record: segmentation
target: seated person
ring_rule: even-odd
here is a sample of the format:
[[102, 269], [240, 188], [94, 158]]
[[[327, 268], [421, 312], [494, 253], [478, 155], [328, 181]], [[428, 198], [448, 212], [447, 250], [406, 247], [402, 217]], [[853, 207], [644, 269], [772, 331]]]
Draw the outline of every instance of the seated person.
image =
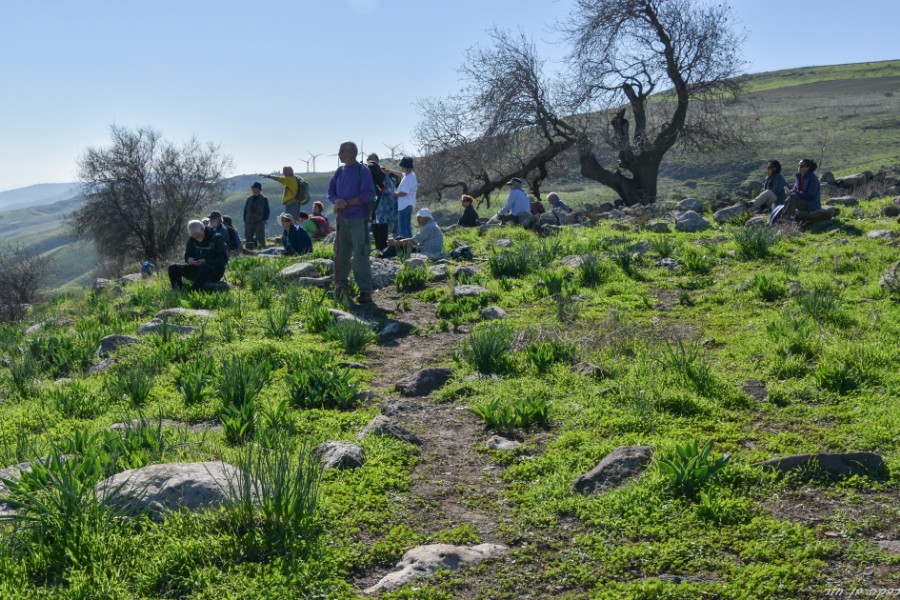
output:
[[281, 248], [274, 248], [261, 251], [259, 254], [293, 256], [300, 255], [312, 252], [312, 241], [306, 231], [300, 226], [295, 224], [294, 219], [289, 213], [285, 212], [279, 216], [279, 221], [284, 229], [281, 239]]
[[168, 271], [170, 282], [173, 289], [183, 289], [187, 287], [183, 280], [190, 280], [192, 290], [202, 290], [205, 284], [219, 281], [223, 278], [228, 259], [227, 250], [222, 236], [218, 234], [198, 220], [191, 220], [188, 224], [188, 231], [190, 236], [187, 241], [184, 257], [186, 263], [170, 265]]
[[820, 183], [818, 178], [815, 174], [818, 165], [813, 159], [805, 158], [800, 161], [793, 188], [786, 202], [784, 211], [786, 219], [795, 219], [800, 222], [810, 220], [811, 214], [821, 210]]
[[546, 212], [545, 208], [538, 198], [530, 202], [530, 211], [533, 216], [537, 216]]
[[320, 201], [314, 201], [312, 206], [313, 212], [312, 217], [321, 217], [327, 221], [328, 220], [323, 213], [324, 213], [324, 204]]
[[310, 217], [308, 212], [301, 210], [298, 215], [297, 222], [300, 227], [308, 234], [310, 238], [316, 238], [316, 223]]
[[462, 227], [476, 227], [480, 225], [479, 217], [473, 205], [474, 201], [473, 197], [469, 195], [461, 195], [461, 201], [464, 211], [457, 224]]
[[769, 160], [766, 165], [767, 175], [764, 181], [763, 191], [756, 198], [751, 201], [749, 208], [752, 210], [758, 210], [763, 208], [779, 206], [785, 203], [786, 199], [786, 191], [785, 193], [786, 182], [781, 172], [782, 167], [779, 161], [775, 160]]
[[558, 194], [555, 192], [551, 192], [547, 197], [548, 202], [552, 211], [558, 209], [566, 213], [571, 213], [572, 209], [560, 199]]
[[398, 240], [390, 236], [387, 242], [388, 246], [381, 254], [381, 258], [390, 258], [396, 256], [398, 247], [411, 247], [431, 259], [439, 259], [443, 257], [444, 235], [433, 218], [429, 209], [423, 208], [418, 211], [416, 217], [417, 223], [421, 229], [419, 233], [412, 237]]
[[243, 251], [243, 243], [237, 230], [233, 225], [233, 221], [231, 217], [225, 214], [222, 218], [222, 225], [227, 231], [227, 237], [224, 237], [229, 256], [241, 255]]
[[507, 184], [510, 188], [510, 192], [506, 202], [497, 214], [488, 221], [488, 224], [496, 224], [506, 222], [512, 220], [521, 224], [526, 224], [530, 223], [532, 217], [530, 209], [530, 202], [528, 197], [522, 189], [522, 180], [519, 178], [512, 178]]

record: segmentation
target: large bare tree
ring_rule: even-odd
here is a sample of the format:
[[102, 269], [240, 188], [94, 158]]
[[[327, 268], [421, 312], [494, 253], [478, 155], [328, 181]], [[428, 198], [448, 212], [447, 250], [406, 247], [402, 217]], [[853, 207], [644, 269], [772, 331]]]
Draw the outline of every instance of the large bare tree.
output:
[[163, 257], [185, 238], [187, 220], [198, 217], [210, 203], [221, 198], [224, 192], [224, 172], [231, 168], [231, 159], [212, 144], [203, 144], [194, 138], [179, 147], [163, 139], [159, 131], [148, 128], [139, 128], [133, 131], [114, 125], [111, 129], [112, 145], [107, 148], [91, 148], [79, 159], [78, 166], [85, 201], [74, 215], [75, 229], [93, 239], [99, 253], [105, 256], [155, 261]]
[[571, 16], [558, 27], [569, 47], [568, 67], [550, 81], [534, 48], [522, 35], [492, 30], [490, 49], [476, 48], [468, 52], [461, 71], [464, 81], [462, 93], [446, 100], [429, 100], [419, 103], [423, 118], [415, 133], [424, 152], [434, 152], [443, 163], [440, 169], [456, 176], [442, 178], [434, 188], [459, 186], [486, 196], [513, 175], [528, 178], [534, 193], [563, 151], [576, 148], [581, 175], [611, 188], [628, 204], [655, 201], [660, 164], [666, 152], [679, 143], [706, 149], [733, 145], [741, 139], [740, 121], [725, 107], [739, 97], [742, 36], [733, 30], [729, 8], [722, 4], [700, 4], [693, 0], [575, 0]]

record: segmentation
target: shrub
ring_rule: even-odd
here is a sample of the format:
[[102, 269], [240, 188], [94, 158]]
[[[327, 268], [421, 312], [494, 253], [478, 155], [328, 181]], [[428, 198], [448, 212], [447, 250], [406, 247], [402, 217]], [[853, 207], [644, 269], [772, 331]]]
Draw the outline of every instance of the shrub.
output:
[[420, 290], [425, 288], [427, 284], [429, 276], [427, 269], [423, 267], [415, 268], [411, 268], [404, 266], [397, 275], [395, 281], [398, 292], [411, 292]]
[[634, 254], [625, 243], [616, 247], [612, 252], [611, 257], [614, 263], [618, 265], [626, 275], [631, 276], [635, 275], [636, 262]]
[[681, 257], [685, 267], [688, 272], [700, 275], [708, 274], [712, 269], [713, 265], [713, 261], [709, 256], [696, 248], [691, 247], [684, 250]]
[[328, 310], [328, 300], [327, 293], [323, 290], [318, 290], [310, 293], [301, 300], [301, 311], [304, 316], [304, 325], [307, 332], [312, 333], [319, 333], [323, 331], [334, 321], [334, 317]]
[[677, 496], [683, 496], [690, 499], [695, 499], [699, 490], [706, 481], [730, 461], [730, 456], [726, 454], [716, 460], [712, 460], [711, 453], [714, 444], [711, 439], [701, 448], [697, 439], [687, 444], [676, 446], [671, 457], [658, 461], [660, 472], [665, 476], [670, 490]]
[[292, 314], [290, 309], [286, 303], [274, 309], [266, 311], [266, 320], [264, 324], [264, 334], [268, 337], [277, 339], [282, 338], [290, 334], [289, 326]]
[[511, 367], [511, 360], [509, 355], [515, 335], [514, 330], [509, 325], [498, 323], [475, 329], [461, 345], [460, 354], [464, 361], [481, 373], [485, 374], [504, 373]]
[[528, 274], [539, 265], [537, 258], [537, 252], [531, 243], [524, 243], [499, 251], [493, 248], [488, 263], [492, 276], [496, 278], [511, 277], [521, 277]]
[[783, 283], [772, 277], [760, 274], [757, 274], [751, 284], [751, 287], [761, 299], [767, 302], [773, 302], [778, 299], [784, 297], [787, 291]]
[[740, 227], [734, 234], [733, 238], [736, 245], [741, 256], [746, 259], [759, 259], [768, 256], [770, 249], [780, 240], [780, 234], [776, 231], [767, 227]]
[[680, 245], [674, 236], [668, 235], [663, 235], [661, 236], [654, 237], [649, 240], [650, 248], [662, 258], [667, 258], [673, 256], [680, 246]]
[[357, 354], [363, 351], [368, 344], [375, 341], [376, 336], [371, 325], [367, 323], [354, 319], [346, 319], [334, 323], [326, 328], [324, 333], [324, 337], [339, 344], [344, 351], [349, 354]]
[[226, 405], [220, 417], [226, 442], [232, 445], [238, 445], [253, 437], [255, 431], [256, 405], [254, 400], [251, 400], [241, 405]]
[[703, 358], [701, 348], [697, 344], [687, 347], [679, 340], [675, 346], [667, 342], [666, 349], [657, 360], [667, 370], [675, 373], [678, 378], [692, 385], [702, 395], [710, 396], [717, 389], [717, 383], [710, 364]]
[[529, 362], [534, 366], [538, 373], [546, 373], [555, 362], [569, 362], [575, 354], [575, 346], [570, 343], [559, 341], [541, 341], [539, 342], [533, 342], [527, 347], [526, 352]]
[[497, 398], [470, 408], [470, 412], [483, 420], [488, 428], [502, 434], [514, 435], [516, 428], [527, 428], [533, 425], [546, 426], [549, 422], [549, 406], [545, 398], [539, 397], [524, 397], [516, 400], [510, 404], [503, 403]]
[[550, 271], [543, 274], [542, 279], [546, 293], [551, 296], [555, 296], [561, 294], [566, 282], [564, 274], [557, 271]]
[[30, 395], [39, 371], [39, 366], [33, 357], [29, 352], [12, 359], [10, 363], [7, 376], [11, 385], [21, 398], [25, 398]]
[[290, 397], [294, 406], [304, 409], [316, 408], [345, 410], [350, 409], [356, 404], [361, 385], [359, 379], [351, 369], [343, 369], [336, 366], [326, 354], [312, 354], [300, 369], [287, 375], [287, 383]]
[[[223, 361], [219, 373], [218, 382], [219, 394], [223, 401], [225, 410], [232, 408], [242, 409], [253, 402], [268, 380], [271, 370], [271, 365], [268, 360], [253, 364], [249, 361], [239, 357], [233, 357]], [[232, 417], [238, 414], [232, 411]]]
[[816, 320], [839, 325], [847, 324], [849, 320], [843, 310], [841, 296], [833, 288], [825, 286], [816, 286], [812, 290], [802, 293], [797, 299], [799, 307]]
[[577, 268], [577, 280], [580, 285], [584, 287], [594, 287], [605, 282], [609, 279], [610, 273], [608, 263], [602, 262], [590, 255], [584, 259]]

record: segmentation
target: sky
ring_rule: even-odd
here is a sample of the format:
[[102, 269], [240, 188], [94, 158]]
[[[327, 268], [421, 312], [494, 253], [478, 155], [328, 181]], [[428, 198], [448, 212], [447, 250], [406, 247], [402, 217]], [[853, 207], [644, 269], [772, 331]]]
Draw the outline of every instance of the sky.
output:
[[[270, 172], [288, 164], [305, 173], [310, 153], [317, 154], [316, 171], [335, 169], [337, 148], [344, 139], [355, 140], [364, 151], [390, 157], [393, 145], [415, 156], [413, 131], [418, 119], [416, 101], [430, 97], [444, 97], [460, 89], [459, 68], [466, 49], [486, 41], [490, 26], [522, 30], [535, 40], [551, 69], [564, 59], [552, 26], [568, 14], [574, 0], [315, 0], [157, 0], [148, 3], [117, 0], [30, 0], [0, 5], [0, 16], [5, 24], [0, 49], [0, 191], [41, 183], [77, 181], [77, 159], [90, 147], [108, 147], [110, 125], [161, 129], [164, 137], [179, 144], [193, 137], [219, 145], [235, 162], [231, 175]], [[730, 3], [739, 29], [746, 31], [746, 72], [760, 72], [794, 67], [900, 59], [899, 3], [894, 0], [735, 0]]]

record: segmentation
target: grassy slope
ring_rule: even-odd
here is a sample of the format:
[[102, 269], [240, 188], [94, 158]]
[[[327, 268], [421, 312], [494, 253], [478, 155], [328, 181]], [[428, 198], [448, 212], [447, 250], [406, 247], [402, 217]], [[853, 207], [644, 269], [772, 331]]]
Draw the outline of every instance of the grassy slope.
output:
[[[0, 524], [15, 543], [0, 544], [0, 597], [219, 598], [360, 597], [350, 581], [370, 583], [389, 570], [410, 546], [430, 542], [510, 544], [512, 552], [501, 560], [415, 583], [386, 599], [533, 598], [816, 599], [830, 588], [898, 589], [899, 558], [878, 550], [875, 541], [900, 537], [900, 374], [900, 304], [878, 285], [878, 276], [897, 259], [895, 246], [864, 234], [875, 229], [899, 230], [895, 221], [877, 216], [887, 199], [863, 202], [859, 217], [843, 217], [835, 230], [784, 237], [764, 259], [743, 258], [731, 224], [700, 234], [654, 234], [616, 230], [607, 222], [540, 241], [521, 229], [454, 232], [449, 238], [472, 244], [479, 256], [493, 256], [497, 237], [512, 237], [513, 252], [528, 252], [534, 271], [492, 277], [488, 263], [474, 279], [488, 290], [474, 305], [452, 300], [452, 281], [410, 294], [381, 291], [376, 300], [397, 319], [414, 321], [420, 328], [396, 345], [373, 345], [353, 357], [312, 329], [311, 315], [332, 301], [275, 284], [271, 276], [286, 260], [236, 259], [229, 267], [229, 281], [243, 286], [226, 295], [183, 296], [169, 292], [162, 280], [130, 284], [124, 292], [47, 303], [28, 318], [74, 317], [76, 334], [61, 329], [43, 334], [72, 343], [70, 361], [53, 361], [61, 352], [34, 351], [44, 365], [37, 382], [22, 393], [13, 384], [23, 362], [0, 370], [0, 467], [44, 455], [52, 441], [69, 454], [91, 454], [95, 446], [77, 442], [75, 432], [102, 432], [111, 423], [144, 414], [201, 422], [223, 417], [222, 385], [211, 379], [207, 398], [188, 405], [177, 390], [176, 379], [208, 356], [219, 366], [228, 356], [276, 366], [257, 400], [260, 433], [287, 432], [295, 441], [350, 440], [377, 411], [377, 401], [346, 412], [285, 406], [288, 379], [322, 350], [340, 359], [395, 367], [401, 374], [429, 348], [445, 348], [427, 361], [452, 368], [455, 379], [423, 404], [422, 412], [440, 411], [483, 443], [492, 432], [479, 429], [465, 407], [543, 397], [551, 409], [548, 427], [516, 428], [525, 445], [511, 454], [472, 448], [468, 469], [482, 475], [462, 484], [439, 481], [461, 466], [438, 463], [436, 480], [417, 482], [418, 467], [432, 459], [427, 443], [421, 450], [387, 438], [365, 438], [366, 466], [325, 475], [316, 529], [300, 531], [263, 519], [249, 529], [233, 511], [174, 517], [162, 523], [96, 522], [80, 510], [65, 520], [54, 507], [37, 519], [46, 529], [34, 533]], [[730, 452], [733, 462], [702, 487], [706, 500], [680, 497], [670, 490], [655, 463], [639, 482], [590, 498], [574, 493], [570, 483], [620, 444], [650, 444], [660, 459], [691, 439], [716, 441], [715, 453]], [[881, 451], [891, 471], [886, 479], [775, 481], [750, 464], [789, 453], [845, 450]], [[218, 314], [204, 332], [176, 342], [153, 336], [118, 352], [117, 366], [107, 374], [86, 375], [99, 334], [130, 334], [162, 307], [212, 308]], [[476, 366], [450, 353], [479, 326], [478, 305], [501, 305], [520, 337], [499, 380], [461, 382]], [[183, 460], [237, 460], [243, 447], [227, 443], [223, 432], [165, 431], [161, 448], [151, 426], [128, 456], [127, 466]], [[524, 351], [530, 340], [562, 340], [574, 346], [576, 359], [605, 365], [610, 375], [602, 381], [576, 374], [564, 359], [540, 371]], [[584, 253], [600, 257], [598, 276], [592, 283], [557, 262], [564, 255]], [[150, 396], [137, 405], [115, 385], [150, 372]], [[21, 325], [0, 329], [0, 356], [30, 346]], [[362, 375], [383, 398], [392, 397], [391, 380], [369, 370]], [[766, 382], [767, 396], [757, 401], [740, 391], [749, 378]], [[652, 248], [625, 270], [630, 243], [650, 240]], [[668, 252], [687, 263], [677, 275], [654, 264]], [[291, 336], [281, 337], [267, 324], [285, 310]], [[548, 296], [547, 286], [566, 280], [558, 302]], [[425, 499], [420, 483], [438, 487], [437, 501]], [[126, 468], [104, 457], [99, 464], [107, 472]], [[797, 282], [806, 294], [791, 298], [787, 283]], [[662, 582], [661, 575], [679, 575], [685, 583]], [[89, 486], [99, 475], [88, 471], [79, 475]], [[457, 511], [443, 511], [449, 498]]]

